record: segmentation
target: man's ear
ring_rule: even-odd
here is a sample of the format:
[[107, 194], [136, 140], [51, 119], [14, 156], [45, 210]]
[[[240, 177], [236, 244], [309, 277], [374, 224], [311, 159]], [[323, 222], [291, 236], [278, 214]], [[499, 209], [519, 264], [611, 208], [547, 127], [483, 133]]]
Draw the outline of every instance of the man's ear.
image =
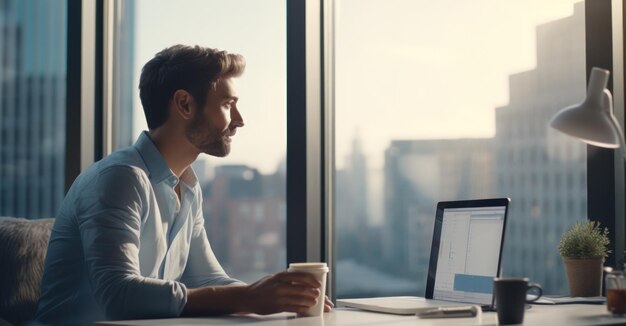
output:
[[187, 121], [193, 117], [195, 108], [195, 102], [191, 94], [185, 90], [179, 89], [173, 94], [172, 101], [174, 112]]

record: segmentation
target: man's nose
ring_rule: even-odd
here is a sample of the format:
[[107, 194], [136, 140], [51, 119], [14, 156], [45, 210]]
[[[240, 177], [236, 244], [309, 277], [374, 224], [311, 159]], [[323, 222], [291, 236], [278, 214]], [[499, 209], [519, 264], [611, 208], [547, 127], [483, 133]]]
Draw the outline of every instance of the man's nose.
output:
[[244, 126], [244, 122], [242, 116], [237, 108], [233, 108], [235, 109], [231, 110], [231, 124], [235, 127], [242, 127]]

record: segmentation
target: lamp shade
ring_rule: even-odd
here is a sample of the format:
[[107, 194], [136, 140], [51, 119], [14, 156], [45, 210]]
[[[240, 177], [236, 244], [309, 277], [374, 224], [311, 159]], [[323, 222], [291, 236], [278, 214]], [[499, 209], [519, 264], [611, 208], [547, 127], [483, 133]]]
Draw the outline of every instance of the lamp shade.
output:
[[558, 112], [551, 120], [550, 125], [554, 128], [564, 133], [577, 138], [592, 145], [607, 148], [620, 148], [621, 130], [613, 114], [612, 105], [612, 99], [610, 91], [606, 89], [610, 71], [598, 68], [592, 68], [586, 97], [582, 103], [565, 108]]

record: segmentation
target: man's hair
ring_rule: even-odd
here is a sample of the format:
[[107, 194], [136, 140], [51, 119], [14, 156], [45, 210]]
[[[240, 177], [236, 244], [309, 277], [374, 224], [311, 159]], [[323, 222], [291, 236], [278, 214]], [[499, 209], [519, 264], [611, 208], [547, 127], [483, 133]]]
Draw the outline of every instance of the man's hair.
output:
[[140, 97], [149, 129], [155, 129], [162, 125], [168, 118], [168, 110], [170, 101], [177, 90], [184, 90], [190, 93], [198, 106], [203, 106], [207, 100], [209, 89], [214, 89], [219, 78], [224, 77], [235, 77], [241, 75], [245, 67], [245, 60], [243, 56], [213, 49], [196, 46], [175, 45], [158, 52], [142, 69], [139, 85]]

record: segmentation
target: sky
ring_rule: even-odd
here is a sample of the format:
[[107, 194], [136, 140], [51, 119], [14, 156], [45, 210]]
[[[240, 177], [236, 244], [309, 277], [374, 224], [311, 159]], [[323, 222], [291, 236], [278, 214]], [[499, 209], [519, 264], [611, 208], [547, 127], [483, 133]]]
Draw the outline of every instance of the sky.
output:
[[[573, 0], [485, 0], [475, 1], [453, 0], [438, 1], [412, 0], [336, 0], [335, 45], [335, 87], [336, 163], [338, 168], [343, 168], [354, 137], [359, 136], [371, 169], [382, 169], [384, 152], [393, 139], [424, 139], [474, 137], [493, 137], [495, 130], [494, 108], [508, 104], [508, 78], [511, 74], [535, 68], [535, 34], [537, 25], [573, 14]], [[243, 54], [247, 61], [246, 73], [238, 80], [239, 106], [246, 124], [233, 139], [231, 155], [223, 159], [205, 157], [212, 166], [224, 164], [247, 164], [257, 168], [263, 173], [272, 173], [286, 156], [286, 34], [285, 0], [137, 0], [135, 70], [137, 81], [141, 67], [158, 51], [170, 45], [179, 43], [212, 47]], [[135, 135], [146, 127], [137, 95], [136, 104]]]

